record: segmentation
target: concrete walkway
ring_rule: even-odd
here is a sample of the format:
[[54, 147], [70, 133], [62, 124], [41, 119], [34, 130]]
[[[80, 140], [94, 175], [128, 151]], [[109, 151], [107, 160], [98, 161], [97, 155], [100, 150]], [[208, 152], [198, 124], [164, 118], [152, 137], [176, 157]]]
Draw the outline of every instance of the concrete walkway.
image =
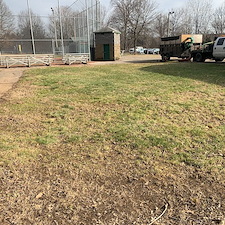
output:
[[7, 92], [11, 89], [16, 82], [18, 82], [19, 78], [23, 75], [23, 71], [27, 69], [25, 68], [11, 68], [9, 69], [1, 69], [0, 72], [0, 98]]

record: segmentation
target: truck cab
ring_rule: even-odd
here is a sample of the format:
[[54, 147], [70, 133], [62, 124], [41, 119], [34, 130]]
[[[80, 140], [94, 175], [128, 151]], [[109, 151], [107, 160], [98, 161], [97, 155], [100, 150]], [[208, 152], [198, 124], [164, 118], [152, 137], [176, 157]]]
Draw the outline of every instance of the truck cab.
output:
[[215, 41], [206, 43], [204, 44], [197, 50], [192, 51], [192, 53], [193, 61], [198, 62], [203, 62], [207, 59], [212, 59], [216, 61], [216, 62], [220, 62], [224, 60], [225, 56], [225, 38], [224, 36], [222, 37], [218, 37]]
[[217, 38], [214, 44], [213, 49], [213, 57], [214, 57], [216, 61], [223, 61], [223, 60], [225, 57], [225, 37], [220, 37], [218, 38]]

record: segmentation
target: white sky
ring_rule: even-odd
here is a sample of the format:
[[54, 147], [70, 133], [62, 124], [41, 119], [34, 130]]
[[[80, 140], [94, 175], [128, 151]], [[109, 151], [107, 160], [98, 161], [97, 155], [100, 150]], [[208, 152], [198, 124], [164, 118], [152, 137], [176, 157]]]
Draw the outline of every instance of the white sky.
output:
[[[46, 16], [50, 14], [51, 14], [51, 7], [57, 7], [58, 3], [58, 0], [33, 0], [29, 0], [30, 8], [36, 13], [40, 15]], [[155, 0], [158, 5], [159, 5], [159, 9], [162, 11], [167, 12], [173, 8], [177, 8], [182, 6], [188, 1], [186, 0]], [[21, 11], [27, 9], [27, 0], [3, 0], [14, 14], [18, 14]], [[69, 6], [77, 0], [59, 0], [60, 1], [60, 5], [67, 5]], [[220, 6], [225, 0], [211, 0], [213, 6], [216, 7]], [[110, 0], [100, 0], [102, 4], [106, 6], [109, 11], [110, 8], [109, 6]], [[82, 1], [85, 2], [85, 0]]]

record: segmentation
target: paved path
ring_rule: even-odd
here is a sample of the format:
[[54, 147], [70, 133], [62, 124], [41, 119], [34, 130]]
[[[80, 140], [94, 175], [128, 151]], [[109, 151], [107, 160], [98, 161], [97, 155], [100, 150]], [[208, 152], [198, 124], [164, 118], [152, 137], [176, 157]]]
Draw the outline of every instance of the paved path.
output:
[[8, 91], [12, 88], [15, 83], [18, 82], [19, 78], [22, 76], [23, 72], [26, 68], [12, 68], [8, 69], [1, 69], [0, 72], [0, 98]]
[[122, 56], [122, 58], [116, 61], [98, 61], [90, 62], [91, 65], [97, 65], [114, 64], [133, 63], [151, 63], [160, 62], [161, 58], [161, 56], [159, 55], [145, 55], [147, 54], [140, 55], [136, 55], [128, 54], [130, 55], [126, 55]]

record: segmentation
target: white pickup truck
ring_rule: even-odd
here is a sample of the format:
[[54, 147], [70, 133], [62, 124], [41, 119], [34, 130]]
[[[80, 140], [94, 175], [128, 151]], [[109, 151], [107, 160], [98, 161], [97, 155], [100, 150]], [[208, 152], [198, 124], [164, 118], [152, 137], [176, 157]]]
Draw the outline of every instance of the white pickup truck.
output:
[[199, 49], [195, 50], [192, 51], [191, 54], [193, 58], [193, 61], [199, 62], [203, 62], [207, 59], [213, 59], [216, 61], [223, 61], [225, 57], [225, 37], [218, 37], [214, 42], [210, 42], [202, 45]]

